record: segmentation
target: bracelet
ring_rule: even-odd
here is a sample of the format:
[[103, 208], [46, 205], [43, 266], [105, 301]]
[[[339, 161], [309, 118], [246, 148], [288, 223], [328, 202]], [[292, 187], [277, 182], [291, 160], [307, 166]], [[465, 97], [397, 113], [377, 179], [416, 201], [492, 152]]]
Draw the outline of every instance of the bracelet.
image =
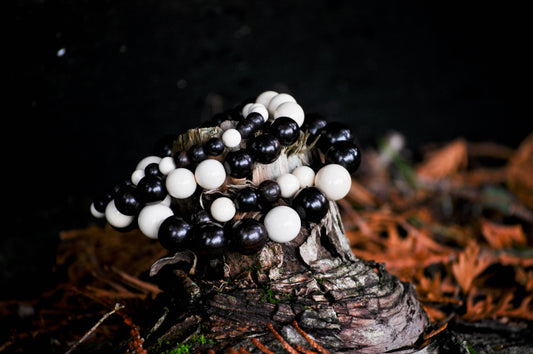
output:
[[[176, 136], [168, 135], [159, 142], [157, 154], [145, 157], [137, 165], [130, 178], [115, 186], [113, 190], [95, 199], [90, 206], [91, 214], [97, 218], [104, 218], [114, 228], [121, 231], [137, 228], [149, 238], [158, 239], [162, 246], [173, 252], [189, 249], [201, 257], [216, 258], [229, 248], [244, 254], [253, 254], [259, 251], [268, 240], [283, 243], [291, 241], [299, 234], [302, 222], [320, 223], [329, 210], [329, 202], [344, 198], [351, 188], [351, 176], [359, 167], [362, 158], [352, 132], [345, 124], [337, 122], [327, 123], [320, 115], [306, 113], [291, 95], [267, 90], [253, 100], [247, 100], [234, 108], [215, 115], [200, 127], [219, 127], [220, 133], [201, 144], [194, 144], [184, 151], [174, 151]], [[264, 180], [258, 185], [252, 185], [251, 176], [256, 164], [270, 164], [277, 160], [283, 149], [294, 147], [301, 138], [306, 138], [305, 144], [321, 153], [325, 162], [316, 172], [309, 166], [300, 166], [274, 180]], [[177, 211], [176, 203], [198, 197], [193, 203], [195, 207], [185, 213]], [[237, 185], [227, 185], [228, 177], [245, 181]]]

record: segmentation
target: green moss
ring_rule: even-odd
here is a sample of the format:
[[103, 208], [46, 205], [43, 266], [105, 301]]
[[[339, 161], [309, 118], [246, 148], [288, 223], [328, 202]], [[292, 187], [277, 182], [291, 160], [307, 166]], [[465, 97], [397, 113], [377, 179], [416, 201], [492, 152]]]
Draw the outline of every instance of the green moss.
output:
[[172, 344], [170, 341], [158, 341], [157, 345], [152, 348], [151, 353], [164, 354], [185, 354], [190, 353], [192, 348], [201, 345], [207, 345], [212, 346], [215, 344], [213, 340], [205, 337], [205, 335], [195, 335], [190, 338], [187, 342], [178, 344], [174, 346]]

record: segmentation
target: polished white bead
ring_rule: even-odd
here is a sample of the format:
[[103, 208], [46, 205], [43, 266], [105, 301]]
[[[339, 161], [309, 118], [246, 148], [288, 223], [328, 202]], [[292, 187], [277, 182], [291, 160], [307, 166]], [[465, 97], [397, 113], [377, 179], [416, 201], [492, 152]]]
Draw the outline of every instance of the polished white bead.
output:
[[138, 218], [138, 222], [139, 228], [142, 233], [148, 237], [153, 239], [157, 239], [158, 235], [159, 228], [162, 222], [167, 218], [173, 215], [173, 211], [169, 207], [162, 204], [155, 204], [146, 206], [140, 211]]
[[330, 164], [321, 168], [317, 173], [315, 177], [315, 186], [324, 193], [327, 198], [334, 201], [344, 198], [350, 190], [351, 186], [351, 178], [350, 174], [343, 166], [336, 164]]
[[161, 161], [161, 157], [157, 156], [148, 156], [139, 161], [139, 162], [136, 167], [135, 170], [143, 170], [151, 163], [158, 163]]
[[274, 113], [274, 119], [281, 117], [287, 117], [292, 118], [300, 127], [303, 123], [305, 118], [305, 114], [302, 107], [298, 103], [294, 102], [284, 102], [277, 107]]
[[131, 216], [123, 214], [117, 209], [114, 200], [111, 200], [107, 205], [105, 211], [105, 216], [108, 223], [113, 226], [117, 228], [124, 228], [130, 225], [134, 221], [134, 216]]
[[272, 98], [269, 103], [267, 107], [269, 113], [273, 116], [278, 106], [286, 102], [296, 102], [296, 101], [293, 96], [290, 95], [285, 93], [280, 93]]
[[131, 176], [131, 180], [134, 185], [137, 185], [141, 179], [145, 176], [145, 174], [144, 170], [138, 169], [133, 172]]
[[194, 174], [196, 181], [202, 188], [207, 189], [214, 189], [220, 187], [225, 181], [226, 177], [226, 173], [223, 164], [217, 160], [213, 159], [208, 159], [199, 163], [196, 168]]
[[248, 114], [255, 112], [261, 114], [262, 118], [263, 116], [264, 121], [267, 121], [269, 117], [269, 113], [265, 105], [264, 105], [260, 103], [254, 103], [250, 108]]
[[227, 129], [222, 135], [222, 140], [225, 146], [231, 149], [237, 147], [241, 142], [242, 137], [240, 133], [237, 129], [231, 128], [232, 129]]
[[264, 219], [264, 225], [270, 239], [273, 241], [282, 243], [291, 241], [298, 236], [301, 226], [301, 220], [297, 212], [289, 206], [278, 206], [271, 209], [266, 215]]
[[184, 199], [189, 197], [194, 194], [197, 186], [194, 174], [189, 170], [185, 168], [178, 168], [170, 172], [166, 178], [165, 186], [168, 192], [172, 197], [179, 199]]
[[313, 186], [315, 178], [315, 174], [313, 169], [311, 167], [307, 166], [300, 166], [298, 167], [292, 171], [292, 174], [296, 176], [298, 179], [300, 184], [300, 188], [303, 188]]
[[96, 218], [101, 218], [105, 217], [105, 213], [103, 213], [95, 209], [94, 203], [91, 203], [90, 208], [91, 215]]
[[287, 173], [282, 175], [278, 177], [276, 181], [280, 187], [281, 193], [282, 198], [289, 198], [293, 197], [300, 188], [300, 183], [298, 179], [295, 175]]
[[162, 200], [149, 203], [145, 204], [148, 205], [153, 205], [160, 204], [165, 206], [170, 207], [172, 199], [170, 195], [168, 193], [167, 196]]
[[176, 168], [176, 166], [173, 157], [169, 156], [165, 156], [167, 157], [163, 157], [159, 163], [159, 168], [160, 172], [164, 175], [167, 175]]
[[242, 112], [243, 117], [246, 117], [249, 113], [251, 106], [255, 103], [248, 103], [246, 104], [245, 104], [241, 112]]
[[226, 197], [220, 197], [213, 201], [210, 208], [210, 212], [212, 217], [217, 221], [222, 222], [226, 222], [230, 220], [234, 217], [236, 212], [236, 208], [234, 202], [230, 198]]
[[263, 104], [267, 108], [270, 101], [274, 96], [278, 95], [278, 92], [270, 90], [269, 90], [261, 93], [256, 99], [256, 103], [258, 103]]

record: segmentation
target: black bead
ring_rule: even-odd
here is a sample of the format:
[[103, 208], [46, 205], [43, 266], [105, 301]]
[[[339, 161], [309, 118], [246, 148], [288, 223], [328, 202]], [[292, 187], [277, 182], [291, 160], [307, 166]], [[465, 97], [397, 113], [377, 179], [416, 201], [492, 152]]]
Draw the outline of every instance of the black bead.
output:
[[257, 129], [261, 129], [265, 121], [263, 116], [260, 113], [256, 112], [251, 112], [246, 116], [245, 120], [247, 120], [251, 121], [255, 125]]
[[226, 245], [226, 239], [223, 227], [216, 223], [202, 223], [204, 224], [195, 225], [192, 230], [193, 243], [196, 254], [202, 257], [210, 258], [214, 258], [222, 254]]
[[147, 165], [144, 170], [145, 175], [152, 175], [157, 176], [161, 178], [163, 176], [160, 170], [159, 169], [159, 164], [157, 163], [151, 163]]
[[346, 168], [349, 173], [354, 173], [358, 168], [361, 162], [361, 156], [359, 148], [353, 143], [349, 141], [341, 141], [334, 144], [326, 151], [325, 156], [325, 162], [328, 164], [338, 164]]
[[231, 232], [231, 245], [240, 253], [249, 255], [258, 252], [265, 244], [268, 239], [268, 234], [263, 224], [256, 220], [251, 218], [244, 218], [239, 220], [232, 225]]
[[224, 151], [225, 146], [224, 145], [222, 139], [221, 139], [217, 137], [213, 137], [206, 141], [203, 147], [206, 154], [210, 156], [216, 156], [221, 155]]
[[200, 144], [194, 144], [188, 149], [187, 154], [190, 160], [193, 164], [196, 164], [208, 158], [208, 157], [202, 145]]
[[174, 252], [185, 249], [189, 246], [190, 240], [190, 233], [191, 225], [182, 218], [174, 215], [175, 216], [171, 216], [164, 220], [160, 226], [158, 233], [158, 239], [162, 246], [169, 250]]
[[113, 198], [113, 195], [110, 193], [106, 193], [96, 197], [93, 201], [93, 205], [95, 209], [96, 210], [101, 213], [104, 213], [107, 205]]
[[139, 182], [137, 186], [141, 199], [144, 203], [148, 203], [163, 200], [167, 195], [166, 187], [162, 179], [156, 176], [152, 175], [145, 175]]
[[213, 220], [207, 211], [203, 209], [200, 210], [192, 214], [190, 219], [191, 223], [195, 225], [204, 223], [213, 222]]
[[169, 134], [164, 136], [157, 141], [154, 147], [154, 155], [161, 157], [171, 156], [172, 155], [174, 143], [176, 139], [176, 135]]
[[227, 154], [224, 162], [224, 166], [227, 173], [231, 176], [237, 178], [244, 178], [248, 176], [252, 172], [254, 165], [253, 160], [246, 150], [240, 149], [242, 150], [231, 151]]
[[239, 132], [240, 133], [242, 138], [245, 139], [252, 137], [257, 130], [258, 129], [254, 123], [250, 120], [246, 119], [239, 121], [239, 122], [236, 127], [236, 128]]
[[187, 151], [183, 151], [179, 152], [176, 152], [173, 156], [174, 161], [177, 168], [190, 168], [192, 165], [191, 159], [189, 157]]
[[294, 143], [298, 140], [300, 131], [298, 124], [290, 117], [279, 117], [272, 123], [269, 129], [270, 133], [278, 139], [281, 145], [286, 146], [292, 145]]
[[272, 180], [265, 180], [258, 186], [257, 190], [259, 197], [260, 202], [262, 206], [269, 206], [274, 203], [278, 201], [281, 197], [281, 191], [280, 187], [278, 183]]
[[322, 192], [315, 187], [306, 187], [297, 193], [292, 202], [292, 206], [300, 216], [304, 220], [311, 222], [319, 223], [325, 216], [328, 210], [328, 200]]
[[259, 198], [257, 192], [252, 187], [247, 187], [240, 190], [236, 195], [234, 200], [236, 207], [238, 211], [249, 211], [258, 210], [259, 202]]
[[116, 194], [114, 198], [114, 202], [116, 207], [118, 211], [125, 215], [133, 216], [137, 214], [141, 209], [143, 205], [140, 194], [134, 186], [130, 185], [126, 185], [121, 188]]
[[128, 186], [133, 186], [131, 179], [125, 179], [118, 184], [114, 186], [111, 193], [113, 199], [116, 195], [123, 187]]
[[332, 146], [335, 143], [341, 141], [352, 141], [353, 135], [350, 129], [346, 124], [339, 122], [333, 122], [327, 124], [325, 128], [322, 130], [320, 138], [318, 142], [318, 146], [322, 152], [326, 152], [328, 148]]
[[277, 138], [267, 133], [264, 133], [259, 135], [252, 139], [249, 148], [251, 154], [255, 161], [265, 164], [273, 163], [279, 156], [281, 152], [281, 144]]
[[327, 126], [327, 122], [321, 115], [315, 114], [306, 114], [304, 122], [301, 127], [302, 131], [307, 131], [310, 135], [307, 141], [309, 144], [313, 142], [320, 133], [323, 128]]

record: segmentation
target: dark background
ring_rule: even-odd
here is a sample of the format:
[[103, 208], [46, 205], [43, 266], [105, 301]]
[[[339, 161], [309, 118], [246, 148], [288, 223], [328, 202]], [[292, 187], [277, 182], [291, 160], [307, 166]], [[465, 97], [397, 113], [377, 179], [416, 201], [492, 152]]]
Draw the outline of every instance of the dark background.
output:
[[[520, 91], [525, 80], [526, 52], [531, 40], [525, 36], [525, 9], [488, 4], [409, 1], [218, 1], [15, 1], [12, 27], [8, 26], [4, 53], [15, 65], [6, 67], [13, 110], [7, 117], [13, 125], [4, 127], [4, 141], [15, 140], [15, 146], [9, 143], [4, 188], [8, 193], [7, 230], [0, 241], [0, 265], [3, 296], [28, 296], [27, 288], [38, 291], [52, 284], [47, 277], [51, 273], [59, 231], [87, 226], [90, 221], [88, 207], [92, 196], [130, 174], [137, 161], [148, 154], [159, 137], [194, 127], [210, 115], [213, 101], [228, 108], [269, 88], [293, 94], [306, 111], [323, 113], [328, 119], [346, 121], [353, 127], [363, 149], [373, 145], [379, 137], [393, 129], [404, 134], [412, 150], [428, 143], [448, 141], [460, 136], [475, 141], [491, 141], [515, 147], [533, 130], [530, 110], [522, 111], [520, 102], [530, 102], [530, 90]], [[15, 286], [20, 279], [30, 279], [31, 286]]]

